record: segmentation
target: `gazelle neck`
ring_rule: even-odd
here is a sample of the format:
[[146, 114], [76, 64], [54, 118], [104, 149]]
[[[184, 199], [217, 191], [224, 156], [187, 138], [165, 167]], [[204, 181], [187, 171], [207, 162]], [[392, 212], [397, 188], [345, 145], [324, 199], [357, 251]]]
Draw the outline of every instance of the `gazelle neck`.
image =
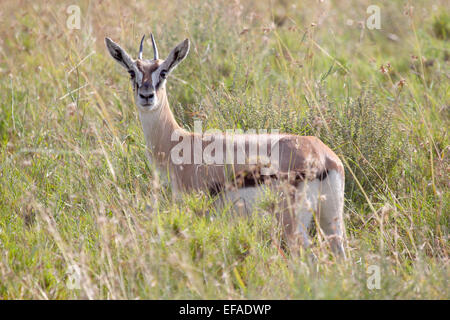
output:
[[160, 95], [160, 106], [155, 110], [148, 110], [138, 107], [139, 115], [145, 138], [151, 160], [158, 165], [165, 165], [170, 157], [170, 152], [173, 145], [177, 141], [173, 142], [171, 140], [172, 133], [176, 130], [181, 130], [182, 134], [190, 134], [180, 127], [176, 121], [170, 107], [165, 90], [163, 90]]

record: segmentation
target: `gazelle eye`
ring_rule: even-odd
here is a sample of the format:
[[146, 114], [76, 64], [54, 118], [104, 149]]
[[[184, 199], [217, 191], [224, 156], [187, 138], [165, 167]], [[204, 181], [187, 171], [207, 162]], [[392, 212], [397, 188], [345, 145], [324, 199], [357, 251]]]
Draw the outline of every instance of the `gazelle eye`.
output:
[[132, 70], [127, 71], [129, 72], [131, 80], [132, 79], [135, 77], [135, 72]]
[[166, 70], [162, 70], [160, 73], [160, 77], [164, 79], [166, 79], [167, 75], [167, 71]]

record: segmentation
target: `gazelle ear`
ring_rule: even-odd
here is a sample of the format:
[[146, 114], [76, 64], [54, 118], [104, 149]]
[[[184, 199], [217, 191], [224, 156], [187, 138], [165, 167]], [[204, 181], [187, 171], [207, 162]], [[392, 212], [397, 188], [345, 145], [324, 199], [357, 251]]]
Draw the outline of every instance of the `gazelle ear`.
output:
[[174, 48], [166, 59], [159, 68], [161, 76], [164, 78], [166, 76], [186, 57], [189, 51], [190, 45], [189, 41], [190, 40], [186, 39], [183, 41]]
[[105, 43], [108, 50], [111, 56], [124, 67], [128, 70], [132, 69], [134, 65], [134, 63], [132, 59], [127, 53], [124, 49], [123, 49], [117, 44], [109, 38], [105, 38]]
[[128, 53], [117, 44], [109, 38], [105, 37], [105, 43], [107, 48], [111, 56], [130, 73], [131, 76], [136, 78], [138, 85], [141, 85], [142, 79], [142, 73], [138, 69], [132, 58], [128, 54]]

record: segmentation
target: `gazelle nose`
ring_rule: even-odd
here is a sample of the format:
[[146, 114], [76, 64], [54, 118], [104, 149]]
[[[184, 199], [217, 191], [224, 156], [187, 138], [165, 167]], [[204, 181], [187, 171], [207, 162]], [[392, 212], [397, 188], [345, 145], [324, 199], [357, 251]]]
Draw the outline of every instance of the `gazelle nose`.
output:
[[139, 94], [140, 98], [145, 99], [152, 99], [154, 97], [154, 93], [150, 93], [148, 94]]

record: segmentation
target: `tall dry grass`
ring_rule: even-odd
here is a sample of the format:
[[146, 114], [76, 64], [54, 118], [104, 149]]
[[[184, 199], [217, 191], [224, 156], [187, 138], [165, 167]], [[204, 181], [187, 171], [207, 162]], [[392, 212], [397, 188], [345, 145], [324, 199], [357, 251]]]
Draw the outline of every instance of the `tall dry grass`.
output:
[[[0, 296], [5, 299], [57, 299], [80, 298], [121, 299], [235, 298], [312, 299], [403, 299], [407, 298], [448, 299], [448, 252], [449, 196], [448, 171], [449, 81], [448, 6], [445, 1], [380, 1], [382, 30], [361, 29], [370, 1], [190, 1], [164, 2], [78, 1], [53, 2], [3, 1], [0, 10], [0, 95]], [[190, 54], [168, 82], [169, 101], [179, 123], [190, 129], [195, 118], [203, 120], [205, 128], [275, 129], [305, 135], [317, 135], [337, 152], [346, 164], [346, 193], [345, 214], [349, 260], [336, 264], [317, 231], [312, 230], [315, 239], [311, 250], [317, 257], [316, 263], [281, 247], [278, 228], [265, 202], [253, 217], [236, 217], [226, 210], [205, 215], [212, 208], [210, 199], [204, 194], [186, 194], [181, 202], [173, 201], [170, 188], [159, 181], [145, 155], [145, 145], [127, 75], [107, 54], [102, 40], [107, 35], [136, 55], [141, 35], [154, 32], [162, 55], [187, 36], [192, 45]], [[66, 28], [68, 5], [79, 4], [82, 14], [80, 31]], [[371, 264], [380, 267], [382, 288], [369, 290], [367, 283]], [[70, 289], [75, 269], [80, 281], [78, 289]]]

